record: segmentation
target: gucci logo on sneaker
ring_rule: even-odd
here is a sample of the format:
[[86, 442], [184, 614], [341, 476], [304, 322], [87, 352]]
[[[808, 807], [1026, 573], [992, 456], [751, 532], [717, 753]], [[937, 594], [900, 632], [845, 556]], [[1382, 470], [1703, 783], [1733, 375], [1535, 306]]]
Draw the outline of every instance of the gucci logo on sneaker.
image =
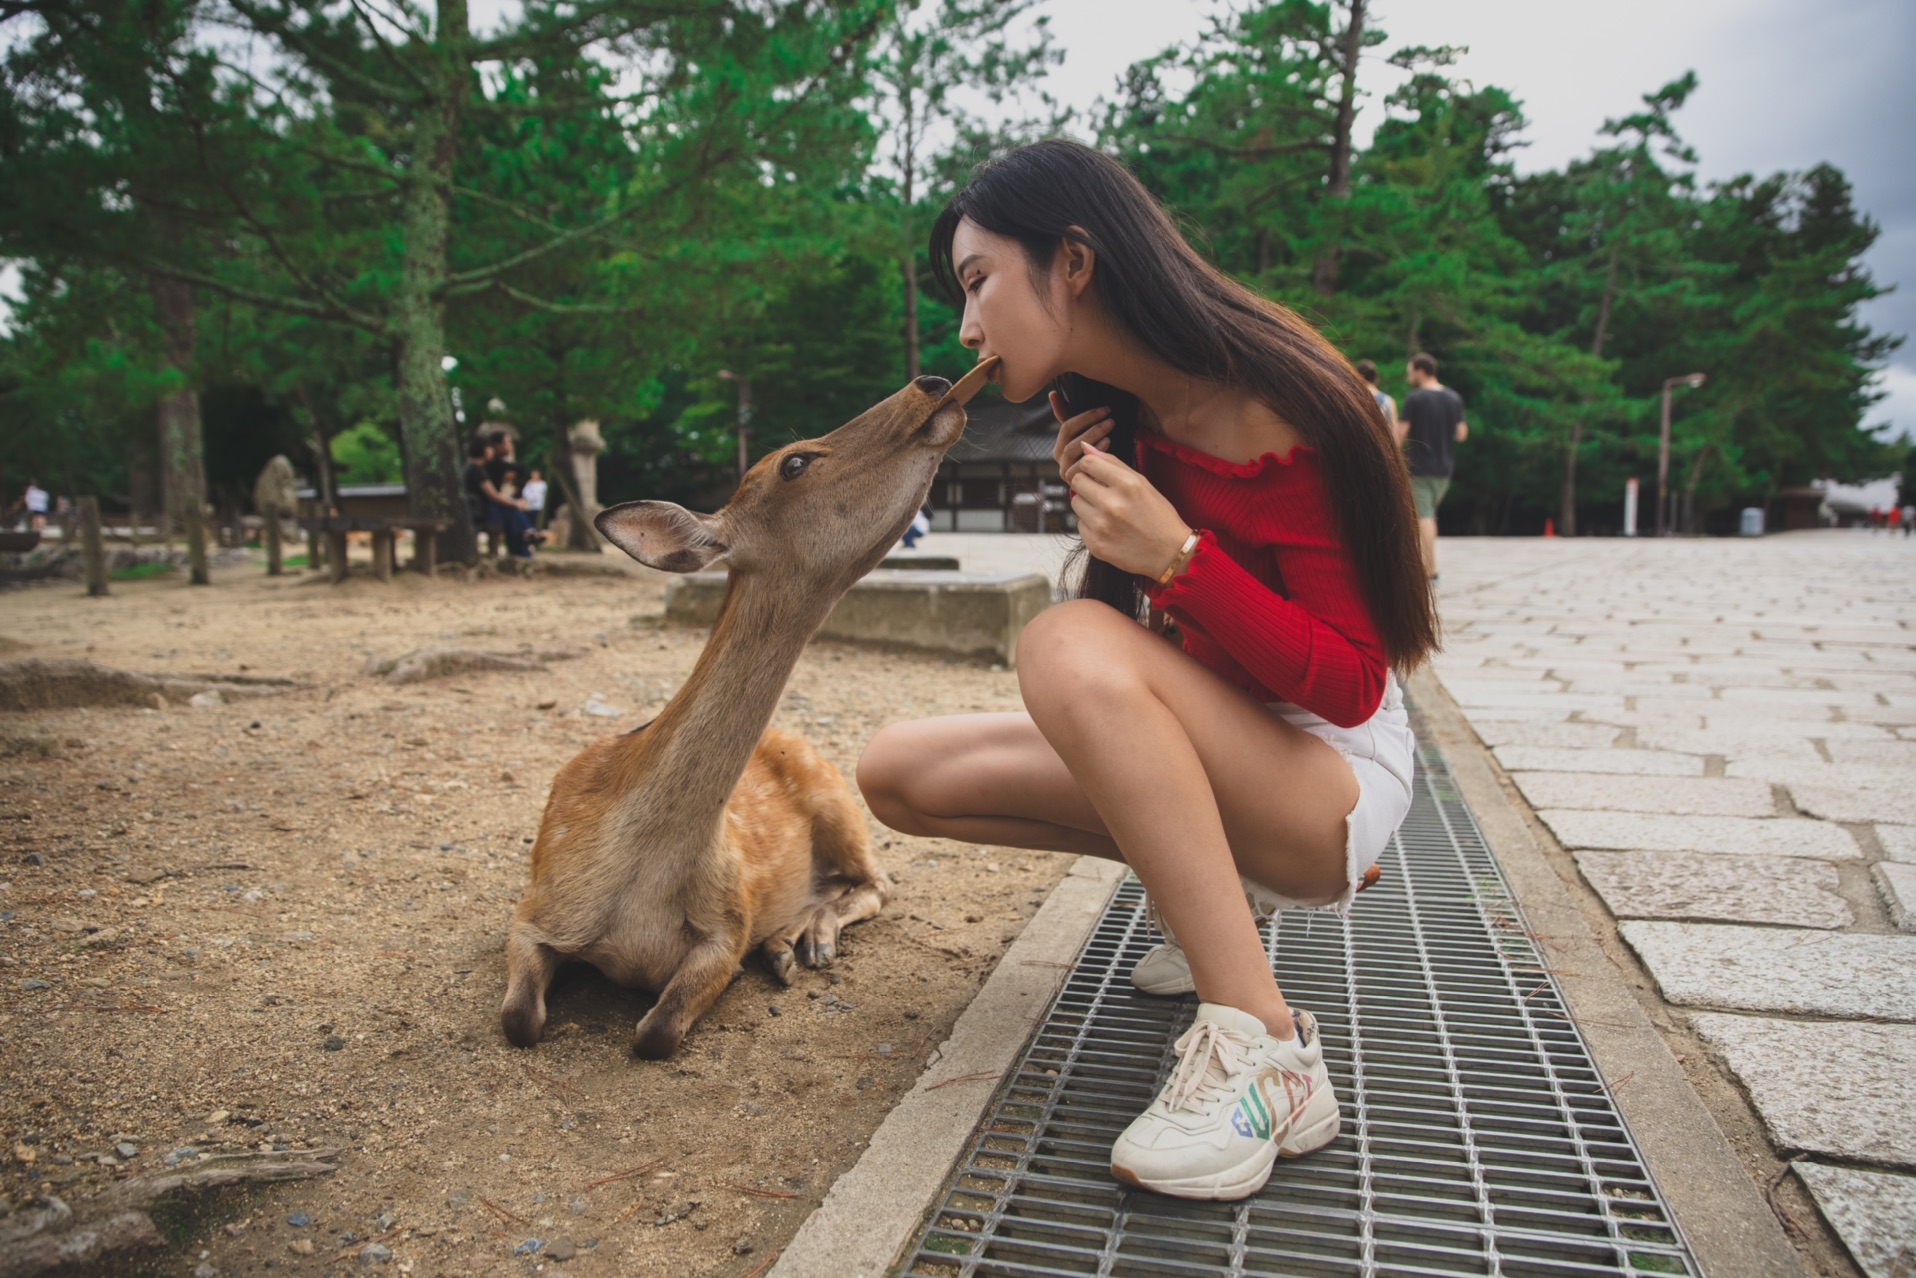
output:
[[1234, 1109], [1231, 1120], [1232, 1129], [1246, 1138], [1269, 1139], [1276, 1128], [1274, 1117], [1279, 1111], [1286, 1114], [1285, 1129], [1310, 1100], [1313, 1084], [1309, 1075], [1293, 1071], [1267, 1068], [1260, 1071], [1252, 1086]]

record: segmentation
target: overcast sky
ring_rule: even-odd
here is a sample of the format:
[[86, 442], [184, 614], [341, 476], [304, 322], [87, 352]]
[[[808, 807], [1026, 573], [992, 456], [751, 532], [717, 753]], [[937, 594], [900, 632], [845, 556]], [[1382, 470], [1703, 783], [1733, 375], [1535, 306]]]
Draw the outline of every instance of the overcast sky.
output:
[[[1371, 91], [1359, 120], [1363, 137], [1381, 116], [1381, 100], [1401, 78], [1383, 59], [1402, 45], [1468, 45], [1456, 72], [1479, 84], [1498, 84], [1520, 100], [1530, 124], [1516, 162], [1521, 171], [1555, 167], [1590, 150], [1605, 119], [1630, 112], [1642, 96], [1694, 68], [1701, 86], [1675, 120], [1700, 157], [1699, 176], [1707, 180], [1833, 163], [1847, 173], [1859, 205], [1883, 230], [1866, 263], [1879, 286], [1900, 288], [1865, 308], [1863, 318], [1876, 331], [1916, 335], [1916, 4], [1909, 0], [1609, 0], [1599, 5], [1551, 0], [1371, 0], [1371, 21], [1389, 34], [1359, 79]], [[1123, 66], [1197, 33], [1220, 0], [1048, 0], [1052, 27], [1068, 58], [1051, 76], [1051, 93], [1069, 105], [1085, 107], [1110, 90]], [[1916, 343], [1896, 352], [1883, 381], [1890, 396], [1867, 416], [1916, 439]]]

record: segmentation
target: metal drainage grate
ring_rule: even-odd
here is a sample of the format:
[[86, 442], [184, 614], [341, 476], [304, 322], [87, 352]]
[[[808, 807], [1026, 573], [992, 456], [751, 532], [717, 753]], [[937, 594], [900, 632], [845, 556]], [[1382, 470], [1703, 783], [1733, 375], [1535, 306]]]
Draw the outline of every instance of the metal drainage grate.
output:
[[1361, 896], [1351, 918], [1291, 911], [1270, 944], [1285, 995], [1317, 1015], [1346, 1122], [1334, 1144], [1301, 1160], [1281, 1160], [1261, 1194], [1237, 1204], [1185, 1202], [1125, 1188], [1108, 1175], [1109, 1146], [1168, 1077], [1173, 1042], [1191, 1022], [1196, 1000], [1143, 997], [1128, 984], [1129, 970], [1158, 938], [1143, 919], [1141, 885], [1128, 879], [1102, 918], [1062, 991], [1008, 1079], [901, 1272], [911, 1278], [969, 1278], [987, 1275], [1492, 1275], [1691, 1274], [1699, 1273], [1573, 1023], [1498, 869], [1437, 752], [1421, 750], [1413, 810], [1384, 859], [1384, 880]]

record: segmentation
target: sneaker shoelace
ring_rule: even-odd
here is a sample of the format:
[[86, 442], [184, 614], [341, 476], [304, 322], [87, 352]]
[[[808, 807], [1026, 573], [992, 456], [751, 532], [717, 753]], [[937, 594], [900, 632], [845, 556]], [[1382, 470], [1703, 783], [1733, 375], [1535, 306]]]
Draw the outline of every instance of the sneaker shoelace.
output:
[[1193, 1025], [1174, 1045], [1179, 1057], [1166, 1097], [1167, 1108], [1203, 1112], [1230, 1097], [1230, 1077], [1247, 1064], [1253, 1045], [1251, 1038], [1203, 1020]]

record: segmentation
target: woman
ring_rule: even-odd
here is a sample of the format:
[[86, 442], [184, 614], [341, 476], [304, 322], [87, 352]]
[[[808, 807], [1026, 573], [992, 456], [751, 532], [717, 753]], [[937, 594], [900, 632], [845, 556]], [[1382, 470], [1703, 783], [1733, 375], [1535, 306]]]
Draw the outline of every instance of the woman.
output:
[[[1254, 913], [1289, 905], [1344, 906], [1409, 809], [1413, 746], [1392, 669], [1410, 670], [1435, 646], [1435, 615], [1420, 565], [1407, 473], [1366, 388], [1346, 361], [1295, 315], [1238, 285], [1197, 257], [1145, 189], [1115, 161], [1077, 143], [1046, 140], [987, 164], [943, 212], [932, 232], [933, 267], [964, 309], [961, 339], [982, 358], [996, 355], [1005, 398], [1022, 402], [1052, 384], [1059, 460], [1088, 557], [1079, 598], [1041, 613], [1020, 639], [1017, 670], [1027, 713], [971, 715], [889, 725], [871, 741], [857, 775], [872, 811], [895, 830], [964, 841], [1093, 854], [1126, 861], [1145, 885], [1168, 936], [1132, 976], [1147, 993], [1198, 993], [1202, 1001], [1165, 1089], [1113, 1146], [1112, 1174], [1133, 1185], [1187, 1198], [1237, 1199], [1257, 1191], [1278, 1155], [1301, 1156], [1333, 1140], [1340, 1124], [1312, 1017], [1285, 1004], [1261, 944]], [[1183, 650], [1138, 623], [1146, 601], [1178, 624]]]

